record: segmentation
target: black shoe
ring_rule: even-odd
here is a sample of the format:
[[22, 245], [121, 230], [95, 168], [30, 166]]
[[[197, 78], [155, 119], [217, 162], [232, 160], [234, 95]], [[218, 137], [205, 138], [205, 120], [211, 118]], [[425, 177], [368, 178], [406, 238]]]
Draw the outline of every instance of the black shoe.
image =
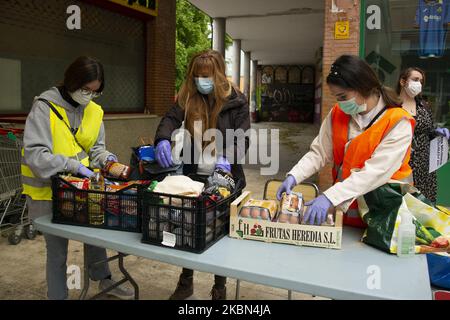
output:
[[182, 274], [181, 273], [176, 289], [173, 294], [169, 297], [169, 300], [184, 300], [193, 295], [193, 277], [186, 277]]
[[213, 301], [214, 300], [226, 300], [227, 296], [226, 295], [226, 288], [225, 286], [221, 287], [214, 285], [212, 288], [210, 295], [211, 295]]

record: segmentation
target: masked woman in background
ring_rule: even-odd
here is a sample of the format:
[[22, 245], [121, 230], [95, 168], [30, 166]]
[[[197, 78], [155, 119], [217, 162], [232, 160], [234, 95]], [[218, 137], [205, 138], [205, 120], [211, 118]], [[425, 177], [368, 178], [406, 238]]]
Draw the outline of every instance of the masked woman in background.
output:
[[425, 75], [424, 71], [416, 67], [412, 67], [404, 70], [400, 75], [397, 87], [397, 92], [403, 101], [402, 106], [407, 111], [415, 118], [416, 122], [412, 144], [410, 165], [413, 171], [414, 186], [427, 198], [435, 204], [437, 195], [437, 179], [436, 172], [429, 173], [430, 149], [430, 141], [439, 135], [450, 139], [450, 133], [448, 128], [435, 128], [432, 115], [431, 108], [423, 98], [421, 94], [425, 81]]

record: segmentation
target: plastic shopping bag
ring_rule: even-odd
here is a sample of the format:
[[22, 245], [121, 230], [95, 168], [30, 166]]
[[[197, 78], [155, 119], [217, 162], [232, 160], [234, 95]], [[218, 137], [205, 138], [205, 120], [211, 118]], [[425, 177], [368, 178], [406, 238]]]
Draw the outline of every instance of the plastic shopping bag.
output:
[[416, 253], [446, 252], [450, 250], [449, 242], [450, 236], [450, 216], [445, 212], [422, 201], [417, 198], [418, 194], [409, 194], [417, 190], [405, 184], [399, 183], [388, 183], [366, 194], [358, 199], [359, 212], [362, 218], [368, 226], [363, 236], [363, 242], [390, 253], [397, 253], [397, 242], [398, 230], [401, 220], [401, 212], [412, 215], [412, 219], [416, 227]]
[[430, 282], [435, 286], [447, 289], [450, 289], [450, 255], [447, 253], [441, 253], [437, 254], [427, 254], [427, 258], [430, 280]]

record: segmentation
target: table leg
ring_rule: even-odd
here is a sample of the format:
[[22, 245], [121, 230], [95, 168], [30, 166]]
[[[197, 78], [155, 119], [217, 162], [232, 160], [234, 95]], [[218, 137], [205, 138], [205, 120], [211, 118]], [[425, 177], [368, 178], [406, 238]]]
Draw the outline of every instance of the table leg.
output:
[[89, 272], [89, 268], [93, 265], [104, 263], [108, 263], [114, 260], [118, 260], [119, 268], [124, 276], [124, 278], [116, 282], [111, 286], [98, 293], [89, 299], [94, 300], [110, 291], [124, 283], [128, 281], [133, 286], [135, 294], [135, 300], [139, 300], [139, 288], [137, 284], [125, 268], [123, 259], [126, 255], [122, 253], [118, 253], [117, 255], [107, 258], [106, 260], [98, 261], [90, 265], [87, 260], [86, 248], [87, 246], [85, 243], [83, 247], [84, 261], [84, 282], [82, 291], [79, 298], [81, 300], [85, 300], [89, 287], [90, 283]]
[[235, 300], [239, 300], [240, 294], [240, 281], [238, 278], [236, 281], [236, 287]]
[[85, 243], [83, 246], [83, 255], [84, 263], [83, 270], [84, 268], [83, 275], [84, 275], [83, 288], [79, 298], [79, 300], [84, 300], [86, 296], [90, 285], [89, 270], [89, 266], [87, 258], [87, 246]]
[[125, 277], [125, 279], [129, 281], [132, 286], [133, 286], [135, 294], [135, 300], [139, 300], [139, 286], [127, 271], [124, 266], [123, 261], [123, 257], [127, 256], [119, 252], [119, 268], [122, 273]]

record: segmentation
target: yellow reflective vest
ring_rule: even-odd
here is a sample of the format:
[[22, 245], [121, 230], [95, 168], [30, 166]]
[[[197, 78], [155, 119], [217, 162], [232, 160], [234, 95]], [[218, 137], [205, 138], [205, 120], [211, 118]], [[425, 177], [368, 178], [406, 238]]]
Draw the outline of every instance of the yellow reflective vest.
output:
[[[62, 117], [64, 121], [60, 120], [54, 112], [50, 109], [49, 118], [52, 141], [52, 154], [65, 156], [69, 158], [79, 160], [84, 166], [89, 166], [89, 151], [92, 147], [96, 143], [103, 119], [103, 111], [101, 106], [92, 101], [85, 107], [81, 123], [74, 137], [68, 125], [71, 126], [64, 108], [49, 101]], [[38, 178], [26, 164], [26, 160], [24, 157], [24, 149], [22, 149], [22, 160], [21, 169], [23, 190], [23, 194], [29, 195], [34, 200], [52, 200], [51, 180]]]

